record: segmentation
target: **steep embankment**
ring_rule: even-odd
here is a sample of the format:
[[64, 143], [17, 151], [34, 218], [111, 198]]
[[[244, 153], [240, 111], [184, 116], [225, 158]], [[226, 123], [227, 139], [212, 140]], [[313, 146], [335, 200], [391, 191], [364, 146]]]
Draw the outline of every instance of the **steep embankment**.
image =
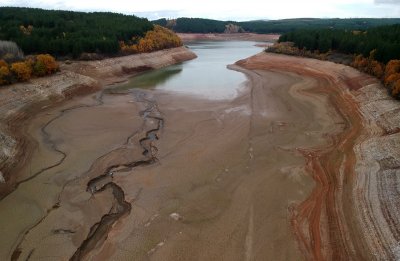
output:
[[292, 209], [292, 227], [307, 259], [322, 260], [393, 260], [399, 258], [399, 205], [398, 181], [400, 150], [399, 134], [400, 126], [400, 103], [391, 98], [381, 84], [375, 79], [346, 66], [309, 59], [263, 53], [237, 63], [245, 69], [290, 72], [320, 80], [324, 83], [312, 91], [327, 95], [329, 102], [343, 119], [336, 124], [343, 126], [343, 131], [336, 134], [328, 134], [331, 140], [330, 145], [321, 148], [297, 150], [306, 157], [308, 169], [317, 184], [307, 200]]
[[2, 197], [13, 189], [15, 178], [10, 175], [11, 172], [15, 173], [17, 168], [29, 157], [31, 144], [24, 130], [27, 121], [32, 114], [53, 104], [61, 102], [75, 95], [92, 92], [99, 89], [105, 85], [124, 80], [131, 76], [146, 70], [155, 69], [192, 59], [197, 56], [185, 47], [180, 47], [171, 49], [154, 52], [107, 59], [99, 61], [76, 62], [61, 65], [61, 73], [44, 78], [34, 79], [29, 82], [17, 84], [0, 89], [0, 141], [1, 145], [0, 156], [0, 197]]

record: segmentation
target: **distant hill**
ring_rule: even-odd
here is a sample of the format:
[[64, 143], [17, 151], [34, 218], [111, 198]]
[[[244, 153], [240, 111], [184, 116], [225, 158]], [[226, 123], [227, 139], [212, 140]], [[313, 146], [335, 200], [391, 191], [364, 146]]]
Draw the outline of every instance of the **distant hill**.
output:
[[131, 43], [133, 39], [137, 39], [144, 36], [148, 31], [154, 28], [153, 24], [146, 19], [130, 15], [98, 12], [92, 13], [48, 10], [28, 8], [0, 7], [0, 40], [15, 41], [25, 54], [48, 53], [58, 56], [64, 56], [71, 55], [75, 57], [84, 52], [91, 53], [98, 53], [113, 54], [120, 51], [120, 41]]
[[293, 31], [299, 29], [337, 29], [360, 30], [364, 30], [373, 27], [384, 25], [400, 24], [400, 18], [381, 18], [377, 19], [373, 18], [354, 18], [344, 19], [334, 18], [330, 19], [310, 18], [285, 19], [279, 20], [262, 20], [242, 22], [228, 21], [222, 21], [209, 19], [195, 18], [179, 18], [170, 20], [162, 19], [152, 21], [153, 23], [165, 26], [179, 33], [223, 33], [230, 24], [238, 26], [243, 30], [247, 32], [260, 33], [283, 33]]

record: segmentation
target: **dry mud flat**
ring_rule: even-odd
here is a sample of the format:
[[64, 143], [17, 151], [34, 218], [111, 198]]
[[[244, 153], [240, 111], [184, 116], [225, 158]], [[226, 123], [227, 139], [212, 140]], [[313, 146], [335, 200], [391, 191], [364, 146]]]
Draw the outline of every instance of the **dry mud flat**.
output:
[[262, 71], [245, 71], [251, 80], [235, 100], [213, 101], [158, 91], [135, 90], [131, 92], [105, 91], [89, 97], [75, 99], [60, 108], [54, 108], [38, 115], [31, 121], [29, 132], [40, 145], [19, 175], [23, 181], [18, 189], [0, 202], [0, 208], [4, 210], [0, 223], [13, 219], [0, 236], [1, 243], [9, 249], [3, 256], [21, 260], [28, 258], [36, 259], [109, 260], [255, 260], [268, 258], [297, 260], [301, 255], [291, 228], [292, 208], [307, 198], [315, 184], [305, 168], [305, 160], [299, 149], [326, 145], [325, 134], [341, 130], [332, 119], [337, 119], [337, 112], [324, 104], [328, 103], [323, 95], [304, 95], [305, 91], [319, 84], [318, 80], [289, 73]]
[[398, 104], [387, 96], [376, 81], [348, 67], [320, 61], [263, 53], [237, 63], [232, 69], [246, 73], [250, 80], [234, 100], [214, 101], [159, 91], [134, 90], [130, 92], [106, 91], [71, 101], [38, 114], [29, 122], [28, 132], [39, 145], [17, 176], [22, 182], [16, 190], [0, 202], [2, 230], [0, 234], [1, 259], [96, 260], [297, 260], [301, 259], [320, 260], [374, 260], [395, 259], [398, 246], [396, 242], [398, 199], [396, 173], [399, 167]]
[[30, 142], [29, 135], [25, 130], [31, 116], [49, 107], [54, 106], [77, 95], [92, 93], [109, 84], [125, 80], [131, 76], [147, 70], [156, 69], [196, 58], [195, 53], [184, 47], [179, 47], [155, 52], [105, 59], [100, 61], [74, 62], [70, 64], [61, 64], [61, 72], [48, 77], [38, 78], [25, 83], [14, 84], [0, 89], [0, 194], [0, 199], [13, 190], [16, 180], [18, 169], [30, 156], [31, 147], [37, 146], [34, 142]]
[[[110, 95], [101, 91], [92, 96], [83, 98], [75, 97], [80, 94], [92, 93], [113, 82], [123, 80], [130, 76], [146, 70], [155, 69], [192, 59], [197, 56], [185, 47], [180, 47], [147, 54], [142, 54], [88, 62], [76, 62], [62, 65], [62, 72], [49, 77], [34, 79], [26, 83], [17, 84], [0, 89], [0, 164], [1, 174], [0, 190], [1, 220], [0, 259], [5, 260], [32, 257], [34, 250], [25, 255], [19, 246], [28, 239], [30, 231], [41, 224], [48, 224], [47, 216], [54, 212], [62, 217], [64, 208], [57, 212], [64, 188], [78, 175], [85, 175], [88, 171], [87, 167], [93, 165], [93, 161], [102, 153], [113, 151], [118, 146], [128, 146], [130, 142], [129, 136], [141, 131], [145, 132], [139, 141], [140, 146], [138, 154], [142, 155], [144, 149], [148, 147], [146, 136], [147, 120], [151, 115], [139, 115], [139, 106], [142, 98], [126, 97], [120, 102], [117, 97], [112, 101], [116, 103], [108, 102]], [[116, 185], [101, 182], [108, 181], [108, 175], [106, 179], [94, 180], [92, 189], [88, 191], [94, 194], [101, 190], [112, 190], [110, 200], [115, 200], [115, 211], [110, 211], [110, 216], [105, 223], [112, 226], [114, 220], [130, 209], [123, 199], [123, 195]], [[48, 245], [49, 251], [54, 251], [57, 255], [47, 255], [46, 258], [58, 260], [68, 258], [58, 251], [62, 244], [50, 237], [53, 244]], [[76, 233], [72, 230], [49, 226], [47, 231], [52, 235], [71, 235]], [[87, 217], [95, 223], [90, 222], [89, 228], [97, 222], [96, 210]], [[34, 237], [35, 244], [41, 244], [43, 236]], [[132, 154], [125, 153], [131, 155], [120, 159], [127, 161]], [[84, 222], [85, 218], [77, 216], [73, 216]], [[121, 104], [125, 104], [124, 109], [120, 110]], [[80, 233], [86, 233], [83, 238], [87, 236], [87, 230]], [[82, 114], [73, 114], [76, 110]], [[110, 111], [107, 106], [115, 109]], [[100, 226], [103, 230], [108, 227]], [[95, 113], [89, 109], [94, 108]], [[75, 115], [71, 120], [70, 115]], [[149, 135], [153, 135], [150, 130]]]

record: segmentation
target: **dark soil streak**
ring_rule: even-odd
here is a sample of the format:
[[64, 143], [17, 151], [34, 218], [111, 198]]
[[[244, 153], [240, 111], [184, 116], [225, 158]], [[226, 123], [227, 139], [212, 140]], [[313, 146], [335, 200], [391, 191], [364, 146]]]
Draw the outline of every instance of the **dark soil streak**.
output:
[[62, 155], [61, 159], [57, 162], [36, 172], [29, 177], [16, 183], [14, 190], [18, 188], [18, 186], [31, 180], [35, 178], [45, 172], [62, 164], [66, 158], [67, 154], [59, 149], [57, 148], [57, 144], [51, 140], [51, 136], [46, 130], [53, 122], [59, 119], [65, 115], [67, 113], [74, 110], [84, 108], [89, 108], [93, 107], [100, 106], [104, 103], [102, 99], [103, 97], [103, 93], [101, 93], [96, 99], [97, 103], [92, 105], [82, 105], [76, 106], [62, 110], [61, 111], [57, 116], [49, 120], [41, 129], [42, 134], [44, 138], [44, 142], [48, 144], [50, 144], [51, 149], [56, 152]]
[[[139, 140], [139, 143], [142, 149], [142, 154], [147, 158], [144, 160], [140, 160], [127, 163], [108, 166], [102, 174], [90, 180], [87, 184], [87, 191], [94, 195], [95, 194], [111, 189], [115, 200], [115, 202], [109, 212], [102, 217], [100, 221], [94, 224], [91, 228], [86, 238], [81, 244], [74, 254], [70, 259], [74, 261], [83, 259], [94, 249], [102, 245], [113, 225], [121, 218], [129, 214], [132, 208], [131, 204], [125, 200], [125, 194], [122, 188], [112, 181], [113, 175], [119, 172], [131, 171], [134, 168], [141, 166], [145, 166], [153, 164], [158, 161], [156, 155], [157, 151], [157, 147], [153, 145], [153, 141], [158, 140], [158, 133], [162, 128], [164, 124], [164, 119], [159, 116], [161, 114], [157, 107], [156, 103], [146, 98], [144, 92], [136, 91], [132, 93], [134, 94], [137, 102], [145, 103], [146, 107], [145, 110], [140, 113], [144, 120], [144, 126], [147, 120], [157, 120], [157, 127], [146, 131], [145, 137]], [[134, 134], [127, 138], [127, 143], [128, 143], [135, 134]]]
[[[64, 162], [67, 157], [67, 154], [59, 149], [58, 148], [56, 143], [51, 140], [51, 135], [46, 130], [53, 122], [61, 118], [67, 113], [77, 109], [94, 107], [104, 105], [103, 98], [103, 93], [102, 91], [96, 99], [96, 103], [89, 105], [80, 105], [71, 107], [60, 111], [60, 113], [55, 117], [49, 120], [41, 129], [42, 134], [44, 138], [44, 143], [50, 144], [50, 148], [54, 151], [62, 155], [61, 159], [55, 163], [51, 165], [40, 170], [29, 177], [16, 183], [14, 190], [15, 190], [22, 184], [32, 180], [37, 177], [43, 173], [60, 165]], [[59, 207], [59, 200], [51, 209], [47, 209], [46, 214], [35, 224], [26, 231], [19, 241], [15, 243], [16, 245], [12, 255], [11, 260], [17, 260], [22, 252], [20, 246], [24, 240], [31, 230], [38, 226], [42, 222], [44, 221], [51, 212]], [[60, 195], [64, 189], [65, 185], [64, 185]]]

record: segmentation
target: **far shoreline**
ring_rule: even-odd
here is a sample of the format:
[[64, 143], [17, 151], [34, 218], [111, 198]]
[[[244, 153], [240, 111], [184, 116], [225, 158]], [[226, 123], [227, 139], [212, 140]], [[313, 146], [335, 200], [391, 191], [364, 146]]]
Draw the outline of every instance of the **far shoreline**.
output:
[[268, 42], [272, 43], [276, 42], [279, 38], [281, 34], [267, 34], [245, 33], [229, 33], [231, 34], [225, 33], [176, 33], [181, 38], [183, 42], [197, 41], [201, 40], [218, 41], [227, 41], [232, 40], [245, 41]]

